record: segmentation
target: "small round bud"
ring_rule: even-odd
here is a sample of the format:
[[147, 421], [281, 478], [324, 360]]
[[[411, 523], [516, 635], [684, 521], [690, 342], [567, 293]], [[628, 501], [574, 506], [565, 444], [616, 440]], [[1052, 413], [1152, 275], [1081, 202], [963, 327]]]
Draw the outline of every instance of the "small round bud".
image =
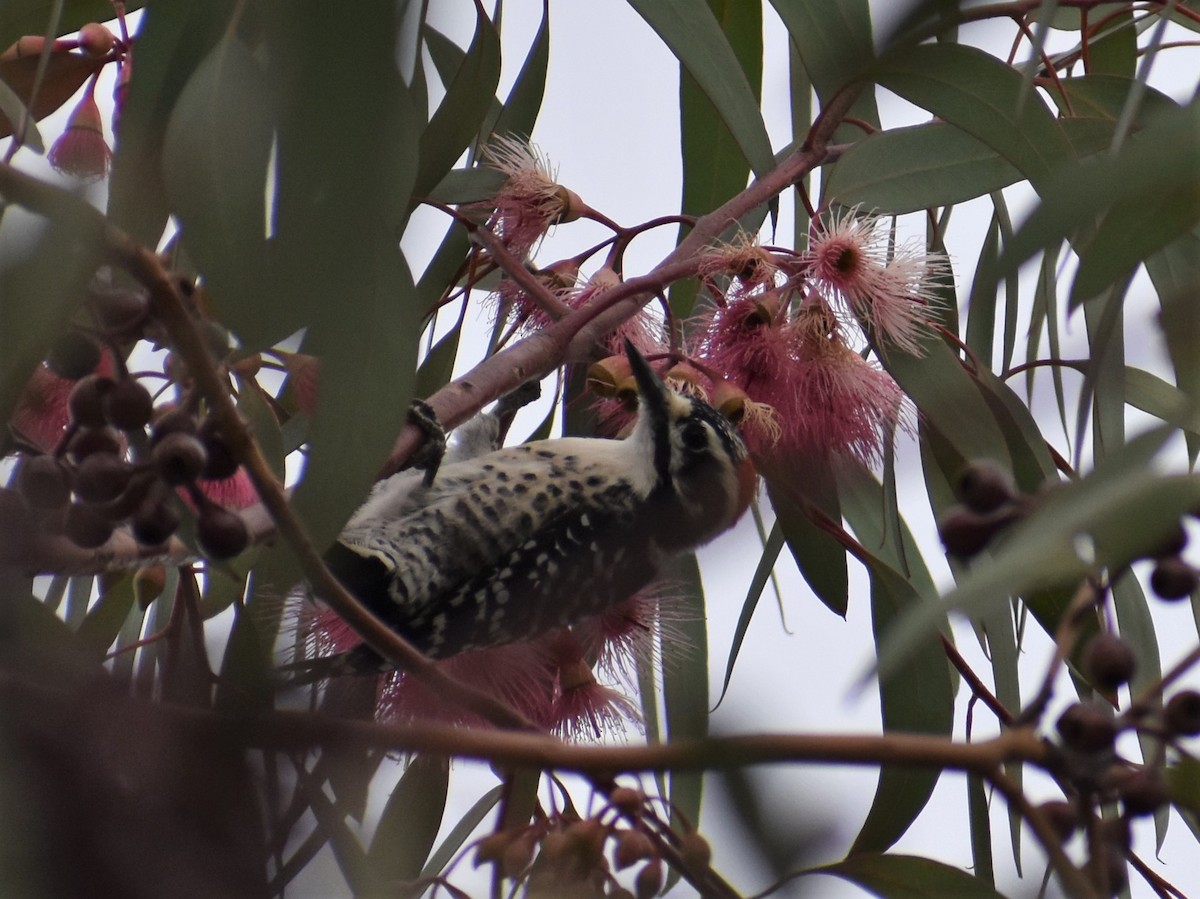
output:
[[646, 800], [645, 794], [640, 790], [628, 787], [617, 787], [609, 794], [609, 799], [612, 806], [628, 816], [635, 817], [641, 814]]
[[209, 480], [221, 480], [231, 477], [237, 472], [239, 465], [214, 419], [208, 418], [200, 425], [198, 436], [207, 454], [207, 463], [200, 477]]
[[1126, 641], [1111, 633], [1101, 633], [1094, 637], [1088, 644], [1084, 657], [1084, 669], [1093, 685], [1105, 692], [1114, 691], [1132, 678], [1137, 666], [1137, 658], [1133, 649]]
[[138, 543], [149, 546], [157, 546], [167, 541], [179, 526], [180, 520], [168, 496], [144, 502], [131, 519], [131, 530]]
[[104, 397], [104, 408], [105, 416], [110, 423], [124, 431], [140, 431], [150, 421], [153, 410], [153, 400], [147, 388], [136, 380], [128, 377], [117, 381]]
[[1039, 805], [1038, 809], [1046, 822], [1059, 838], [1060, 842], [1065, 843], [1075, 832], [1081, 824], [1079, 813], [1077, 808], [1073, 803], [1062, 800], [1050, 800]]
[[166, 406], [152, 416], [151, 441], [153, 446], [170, 434], [179, 433], [194, 435], [198, 432], [198, 424], [195, 414], [188, 409], [176, 406]]
[[939, 532], [945, 548], [950, 554], [964, 558], [973, 557], [985, 548], [996, 532], [996, 525], [985, 517], [962, 506], [953, 506], [946, 510], [939, 523]]
[[161, 595], [165, 587], [166, 579], [166, 569], [160, 565], [147, 565], [138, 568], [134, 575], [133, 582], [135, 596], [140, 608], [144, 611]]
[[1188, 597], [1195, 591], [1200, 583], [1196, 570], [1179, 556], [1168, 556], [1158, 560], [1150, 576], [1150, 585], [1156, 595], [1165, 600], [1176, 600]]
[[27, 458], [21, 463], [16, 482], [16, 490], [29, 506], [36, 509], [58, 509], [65, 505], [71, 496], [67, 472], [53, 455], [41, 455]]
[[83, 25], [79, 30], [79, 46], [87, 56], [93, 59], [101, 59], [108, 55], [116, 45], [116, 37], [108, 28], [98, 23], [93, 22]]
[[1157, 769], [1145, 768], [1130, 775], [1119, 785], [1119, 792], [1126, 814], [1134, 817], [1151, 815], [1170, 800], [1165, 781]]
[[1164, 711], [1164, 718], [1167, 728], [1172, 734], [1180, 736], [1195, 736], [1200, 735], [1200, 692], [1193, 690], [1184, 690], [1175, 694], [1167, 701]]
[[104, 412], [104, 397], [116, 383], [107, 376], [91, 374], [78, 380], [68, 397], [68, 409], [71, 421], [80, 426], [101, 427], [106, 424]]
[[1016, 496], [1016, 488], [1011, 473], [989, 458], [970, 462], [960, 475], [958, 487], [958, 497], [970, 511], [985, 515], [998, 509], [1003, 505], [1014, 500]]
[[653, 843], [646, 834], [638, 830], [627, 829], [617, 832], [613, 856], [614, 864], [617, 870], [623, 870], [643, 860], [656, 857], [656, 849]]
[[115, 455], [104, 453], [94, 453], [83, 460], [78, 466], [72, 480], [72, 489], [81, 500], [92, 503], [106, 503], [118, 498], [128, 485], [132, 474], [132, 467]]
[[89, 505], [74, 503], [68, 507], [64, 524], [64, 532], [69, 539], [78, 546], [85, 549], [95, 549], [106, 543], [113, 531], [112, 525]]
[[249, 542], [248, 529], [240, 516], [216, 504], [209, 504], [201, 510], [197, 524], [197, 539], [200, 546], [208, 556], [219, 559], [230, 558], [239, 554], [246, 548]]
[[152, 448], [151, 455], [155, 465], [166, 482], [173, 485], [181, 485], [193, 482], [204, 470], [207, 463], [207, 456], [203, 444], [193, 435], [177, 431], [164, 437]]
[[1115, 741], [1117, 733], [1117, 725], [1111, 717], [1093, 706], [1076, 703], [1066, 709], [1057, 721], [1056, 726], [1064, 746], [1078, 752], [1088, 754], [1097, 753], [1111, 749]]
[[97, 342], [89, 335], [77, 329], [72, 328], [61, 335], [51, 345], [46, 358], [46, 363], [50, 370], [60, 377], [69, 380], [78, 380], [94, 372], [101, 361], [101, 349]]
[[94, 454], [105, 454], [119, 456], [124, 453], [125, 447], [119, 432], [109, 426], [80, 428], [73, 434], [66, 447], [67, 457], [77, 464]]

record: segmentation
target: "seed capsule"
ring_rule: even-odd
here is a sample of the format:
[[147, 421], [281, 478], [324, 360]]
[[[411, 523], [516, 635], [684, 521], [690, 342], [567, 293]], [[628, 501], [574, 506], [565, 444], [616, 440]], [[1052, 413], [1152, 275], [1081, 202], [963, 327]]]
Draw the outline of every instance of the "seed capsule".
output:
[[71, 421], [80, 426], [101, 427], [106, 424], [104, 412], [104, 397], [113, 387], [115, 382], [107, 376], [91, 374], [78, 380], [68, 397], [68, 409]]
[[959, 479], [958, 492], [959, 497], [966, 507], [972, 511], [985, 515], [994, 511], [1015, 498], [1016, 488], [1011, 474], [994, 461], [989, 459], [980, 459], [972, 462], [966, 466]]
[[90, 506], [85, 504], [75, 503], [68, 507], [64, 525], [64, 531], [67, 537], [78, 546], [85, 549], [95, 549], [107, 542], [113, 531], [113, 526]]
[[1111, 692], [1129, 681], [1135, 672], [1137, 665], [1137, 658], [1133, 649], [1126, 641], [1111, 633], [1102, 633], [1093, 638], [1088, 645], [1084, 659], [1084, 667], [1092, 683], [1102, 690]]
[[209, 504], [201, 511], [197, 526], [197, 539], [200, 546], [208, 556], [219, 559], [230, 558], [239, 554], [246, 548], [249, 542], [249, 535], [245, 524], [240, 516], [216, 504]]
[[153, 401], [149, 391], [140, 383], [132, 378], [124, 378], [116, 383], [103, 399], [105, 416], [110, 423], [124, 431], [140, 431], [150, 420], [153, 410]]
[[50, 370], [60, 377], [69, 380], [78, 380], [94, 372], [101, 361], [101, 350], [99, 344], [89, 335], [79, 330], [72, 328], [57, 338], [51, 346], [47, 354], [46, 363]]
[[181, 485], [193, 482], [204, 470], [207, 463], [207, 454], [202, 443], [194, 436], [180, 432], [167, 435], [153, 447], [151, 454], [153, 460], [164, 480], [171, 485]]
[[1164, 719], [1168, 729], [1175, 735], [1186, 736], [1195, 736], [1200, 735], [1200, 692], [1193, 690], [1184, 690], [1175, 694], [1167, 701], [1164, 711]]
[[1112, 718], [1093, 706], [1076, 703], [1066, 709], [1055, 724], [1065, 746], [1078, 752], [1090, 754], [1104, 751], [1112, 748], [1117, 734], [1117, 727]]
[[1158, 560], [1150, 576], [1150, 585], [1155, 594], [1165, 600], [1176, 600], [1188, 597], [1195, 591], [1200, 583], [1196, 570], [1179, 556], [1169, 556]]
[[27, 458], [21, 463], [16, 483], [17, 491], [29, 506], [36, 509], [58, 509], [65, 505], [71, 497], [67, 473], [59, 462], [51, 455], [41, 455]]
[[83, 460], [76, 470], [72, 483], [73, 490], [82, 501], [93, 503], [105, 503], [117, 499], [129, 484], [132, 468], [116, 455], [105, 453], [94, 453]]

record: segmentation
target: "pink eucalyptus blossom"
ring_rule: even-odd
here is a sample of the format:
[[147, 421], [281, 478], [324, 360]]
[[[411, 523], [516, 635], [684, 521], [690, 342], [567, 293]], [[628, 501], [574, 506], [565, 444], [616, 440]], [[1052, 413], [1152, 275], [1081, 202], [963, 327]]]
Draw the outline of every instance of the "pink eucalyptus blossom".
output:
[[948, 262], [943, 255], [926, 253], [918, 244], [908, 242], [889, 248], [887, 231], [876, 216], [858, 216], [852, 211], [831, 219], [823, 230], [814, 236], [806, 258], [809, 276], [815, 280], [822, 294], [837, 296], [879, 340], [912, 354], [921, 354], [920, 343], [935, 317], [932, 305], [936, 299], [936, 283], [948, 272]]
[[505, 182], [493, 200], [495, 210], [491, 223], [493, 228], [513, 254], [523, 259], [555, 223], [571, 221], [578, 218], [583, 208], [582, 202], [576, 194], [555, 181], [555, 175], [548, 162], [530, 143], [514, 136], [499, 136], [492, 139], [482, 154], [488, 165], [506, 176]]

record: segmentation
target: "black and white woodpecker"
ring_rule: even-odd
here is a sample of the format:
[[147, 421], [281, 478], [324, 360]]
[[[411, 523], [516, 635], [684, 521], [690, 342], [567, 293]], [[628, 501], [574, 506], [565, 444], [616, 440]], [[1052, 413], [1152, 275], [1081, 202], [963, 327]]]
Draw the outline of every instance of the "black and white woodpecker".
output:
[[[446, 658], [464, 651], [524, 640], [601, 612], [655, 580], [669, 558], [705, 543], [734, 525], [752, 500], [757, 478], [743, 443], [728, 420], [704, 401], [670, 390], [633, 346], [626, 346], [638, 393], [638, 416], [631, 433], [622, 440], [574, 437], [537, 441], [442, 465], [431, 483], [424, 483], [416, 472], [402, 472], [379, 483], [325, 556], [331, 571], [375, 614], [431, 658]], [[354, 670], [379, 670], [379, 659], [364, 646], [352, 652]]]

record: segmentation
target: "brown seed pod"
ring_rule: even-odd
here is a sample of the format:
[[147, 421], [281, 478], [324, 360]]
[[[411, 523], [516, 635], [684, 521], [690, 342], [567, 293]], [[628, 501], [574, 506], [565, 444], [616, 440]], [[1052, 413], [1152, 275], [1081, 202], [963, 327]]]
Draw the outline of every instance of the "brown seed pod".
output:
[[1094, 706], [1076, 703], [1066, 709], [1057, 721], [1056, 726], [1065, 747], [1081, 753], [1090, 754], [1111, 750], [1119, 730], [1113, 718]]
[[1151, 815], [1168, 802], [1170, 798], [1166, 785], [1159, 770], [1151, 768], [1145, 768], [1130, 774], [1119, 786], [1119, 792], [1125, 813], [1132, 817]]
[[1132, 647], [1124, 640], [1112, 633], [1101, 633], [1094, 637], [1087, 646], [1084, 657], [1084, 669], [1093, 685], [1106, 692], [1111, 692], [1129, 681], [1135, 672], [1137, 665], [1137, 657]]
[[1193, 690], [1184, 690], [1175, 694], [1167, 701], [1164, 711], [1164, 720], [1168, 729], [1173, 735], [1182, 736], [1195, 736], [1200, 735], [1200, 692]]
[[52, 344], [48, 351], [46, 358], [47, 367], [55, 374], [62, 378], [75, 381], [93, 373], [101, 361], [101, 348], [93, 337], [73, 327], [59, 336]]
[[167, 435], [154, 445], [151, 454], [152, 460], [165, 481], [172, 485], [183, 485], [193, 482], [204, 470], [207, 463], [207, 454], [203, 445], [197, 437], [183, 432], [175, 432]]
[[89, 505], [78, 503], [74, 503], [68, 506], [64, 524], [64, 532], [69, 539], [78, 546], [85, 549], [95, 549], [107, 542], [113, 531], [113, 526]]
[[249, 533], [244, 521], [239, 515], [213, 503], [209, 503], [201, 510], [197, 524], [197, 540], [200, 546], [208, 556], [218, 559], [230, 558], [239, 554], [246, 548], [249, 542]]
[[207, 455], [207, 462], [200, 477], [209, 480], [222, 480], [233, 476], [239, 468], [239, 464], [229, 447], [215, 420], [207, 417], [201, 424], [197, 435], [204, 447]]
[[987, 459], [974, 460], [966, 466], [960, 475], [958, 485], [958, 496], [962, 503], [973, 512], [985, 515], [995, 511], [1005, 504], [1013, 501], [1017, 494], [1015, 483], [1010, 472], [993, 460]]
[[22, 461], [16, 477], [16, 489], [18, 493], [31, 508], [49, 510], [62, 508], [70, 498], [70, 491], [68, 474], [59, 461], [53, 455], [40, 455], [26, 458]]
[[1200, 583], [1196, 570], [1178, 555], [1159, 559], [1150, 576], [1150, 584], [1153, 591], [1160, 598], [1166, 600], [1177, 600], [1186, 598], [1192, 594]]
[[111, 424], [124, 431], [141, 431], [150, 420], [153, 410], [153, 400], [149, 391], [138, 381], [129, 376], [116, 382], [112, 389], [106, 394], [103, 401], [105, 416]]
[[653, 842], [646, 834], [639, 830], [625, 829], [615, 833], [615, 847], [613, 851], [614, 864], [617, 870], [623, 870], [643, 860], [656, 857], [657, 853]]
[[106, 423], [104, 412], [104, 397], [116, 383], [107, 376], [91, 374], [78, 380], [68, 397], [68, 409], [71, 421], [78, 426], [103, 427]]
[[1081, 822], [1078, 808], [1075, 804], [1064, 800], [1052, 800], [1039, 804], [1038, 809], [1047, 823], [1059, 838], [1060, 842], [1066, 842], [1080, 826]]
[[106, 503], [118, 498], [129, 484], [133, 470], [131, 466], [115, 455], [107, 453], [95, 453], [85, 458], [78, 466], [72, 479], [72, 489], [81, 500], [91, 503]]
[[78, 464], [89, 456], [99, 453], [121, 456], [125, 448], [120, 434], [115, 428], [105, 427], [86, 427], [78, 428], [67, 443], [66, 452], [68, 458]]
[[155, 445], [167, 436], [174, 433], [181, 433], [194, 435], [198, 433], [198, 422], [195, 414], [187, 408], [176, 406], [163, 406], [152, 415], [151, 444]]
[[131, 519], [131, 529], [134, 537], [141, 545], [156, 546], [166, 542], [174, 533], [179, 526], [180, 518], [174, 508], [170, 496], [158, 495], [152, 495], [144, 502]]

